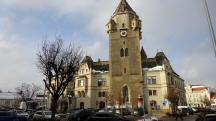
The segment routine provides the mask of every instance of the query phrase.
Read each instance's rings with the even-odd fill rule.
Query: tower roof
[[[114,13],[114,15],[120,14],[128,12],[133,14],[137,14],[136,13],[130,6],[126,0],[121,0],[121,1]]]
[[[148,58],[147,57],[147,55],[142,45],[141,52],[141,57],[144,59]]]

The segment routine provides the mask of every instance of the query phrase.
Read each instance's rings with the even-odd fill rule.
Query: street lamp
[[[74,97],[70,94],[67,95],[68,101],[68,112],[70,112],[70,108],[71,98]]]

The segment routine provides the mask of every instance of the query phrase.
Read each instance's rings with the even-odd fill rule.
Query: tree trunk
[[[55,115],[57,111],[57,99],[53,98],[52,97],[51,108],[52,113],[51,120],[54,121],[55,121]]]

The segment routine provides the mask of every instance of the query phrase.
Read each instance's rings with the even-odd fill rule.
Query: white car
[[[35,113],[33,117],[33,121],[41,121],[42,120],[51,121],[51,117],[52,113],[51,111],[39,111],[35,112]],[[55,118],[58,120],[60,120],[60,115],[59,117],[56,113]]]
[[[22,116],[27,118],[28,119],[29,118],[29,114],[23,110],[15,110],[15,111],[18,116]]]

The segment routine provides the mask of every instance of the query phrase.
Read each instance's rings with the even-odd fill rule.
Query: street
[[[191,116],[183,117],[183,121],[195,121],[197,117],[197,115],[189,115]],[[175,118],[176,117],[171,117],[165,116],[167,117],[163,117],[159,120],[164,121],[176,121]],[[179,118],[178,121],[181,121]]]

